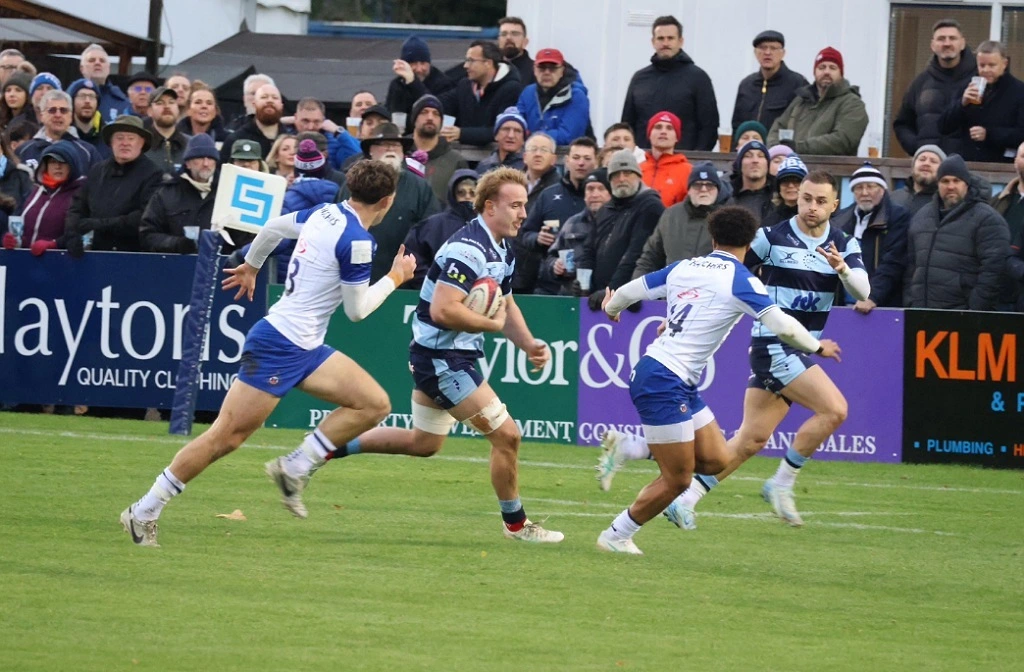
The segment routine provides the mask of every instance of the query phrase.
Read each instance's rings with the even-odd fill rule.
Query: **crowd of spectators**
[[[707,216],[726,203],[748,208],[767,227],[796,215],[800,185],[818,156],[855,156],[869,119],[857,86],[846,80],[842,53],[826,45],[818,51],[808,79],[787,65],[784,34],[766,29],[751,40],[759,69],[741,81],[735,95],[731,136],[721,137],[714,82],[685,50],[682,24],[666,15],[653,21],[651,63],[632,75],[619,121],[598,138],[591,127],[589,91],[580,72],[552,45],[529,55],[527,26],[515,16],[500,19],[497,43],[479,39],[468,45],[462,69],[444,72],[432,64],[428,41],[413,35],[403,42],[383,104],[370,91],[354,91],[346,127],[326,118],[324,102],[308,97],[289,105],[270,76],[254,73],[243,82],[244,114],[225,120],[213,88],[180,72],[165,78],[135,72],[122,89],[110,80],[110,58],[100,45],[90,45],[80,56],[81,79],[66,83],[36,68],[14,49],[0,50],[0,232],[4,248],[26,247],[38,255],[57,248],[79,257],[91,250],[194,254],[199,231],[209,229],[220,168],[225,163],[286,178],[285,212],[346,198],[345,170],[364,157],[386,161],[399,175],[396,203],[373,232],[379,247],[373,280],[385,273],[400,243],[418,257],[416,287],[443,240],[473,216],[471,205],[478,176],[500,165],[525,171],[529,187],[525,221],[516,242],[516,292],[586,296],[596,309],[605,291],[674,261],[710,252]],[[1019,311],[1024,279],[1024,85],[1009,72],[1005,45],[991,40],[970,49],[957,22],[943,19],[932,28],[932,60],[907,89],[892,128],[912,162],[910,175],[898,191],[868,162],[849,180],[854,204],[833,213],[832,224],[860,241],[871,280],[871,297],[853,306],[863,313],[880,306]],[[1012,162],[1018,175],[998,195],[964,161]],[[685,153],[716,148],[733,154],[731,174],[722,174],[710,163],[691,164]],[[464,145],[493,150],[474,166],[459,150]],[[243,247],[249,238],[237,234],[225,254]]]

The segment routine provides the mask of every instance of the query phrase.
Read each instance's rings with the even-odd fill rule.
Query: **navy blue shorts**
[[[630,395],[644,426],[662,426],[679,424],[692,421],[694,415],[706,407],[696,387],[686,383],[675,373],[653,358],[645,355],[641,359],[630,376]]]
[[[749,349],[749,359],[752,374],[748,382],[748,388],[762,389],[782,395],[782,389],[791,383],[806,370],[816,365],[806,353],[774,339],[766,339],[754,338]]]
[[[483,377],[477,367],[478,355],[474,353],[426,353],[413,349],[410,353],[410,362],[415,388],[428,396],[441,408],[449,410],[463,401],[483,383]]]
[[[282,397],[320,367],[336,350],[324,344],[311,350],[305,350],[294,344],[273,327],[266,319],[260,319],[248,333],[243,346],[238,379],[251,386],[278,397]]]

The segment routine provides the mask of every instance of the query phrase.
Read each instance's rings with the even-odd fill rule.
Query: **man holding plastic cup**
[[[1013,163],[1017,147],[1024,139],[1024,84],[1008,71],[1009,61],[1006,46],[996,40],[980,43],[976,55],[978,75],[973,77],[958,99],[944,113],[941,122],[942,133],[960,133],[963,158],[968,161],[1001,162]]]

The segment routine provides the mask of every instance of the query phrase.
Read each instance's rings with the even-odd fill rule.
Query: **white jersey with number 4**
[[[764,285],[734,256],[719,249],[706,256],[676,262],[661,270],[642,276],[648,299],[667,299],[667,329],[647,349],[646,354],[661,363],[690,385],[696,385],[706,364],[744,313],[757,318],[774,305]]]
[[[284,293],[281,299],[271,307],[266,318],[279,332],[299,347],[308,350],[323,344],[330,318],[342,302],[342,284],[356,285],[368,283],[377,243],[362,225],[357,215],[346,201],[339,204],[325,204],[294,213],[295,223],[302,228],[288,266]]]

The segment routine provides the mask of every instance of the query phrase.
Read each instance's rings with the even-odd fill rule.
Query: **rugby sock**
[[[360,447],[361,445],[359,437],[356,437],[343,446],[333,449],[327,457],[328,460],[346,457],[352,455],[359,454],[361,451]]]
[[[790,489],[794,486],[797,474],[804,464],[809,458],[801,456],[794,448],[788,447],[785,458],[781,461],[773,480],[776,486]]]
[[[158,518],[164,506],[173,497],[181,493],[186,486],[167,468],[157,477],[150,491],[139,500],[132,508],[133,515],[140,521],[152,521]]]
[[[616,517],[612,523],[609,529],[613,537],[619,540],[624,540],[631,539],[636,532],[641,528],[641,525],[634,521],[629,513],[628,507]]]
[[[691,484],[681,497],[681,504],[688,508],[693,509],[700,500],[714,487],[719,483],[718,479],[713,476],[709,476],[700,474],[696,474],[693,478]]]
[[[499,500],[499,504],[503,520],[506,527],[510,532],[517,532],[523,528],[527,518],[519,497],[517,497],[513,500]]]
[[[652,457],[646,441],[643,437],[627,434],[622,443],[622,449],[624,457],[628,460],[637,460],[652,459]]]

